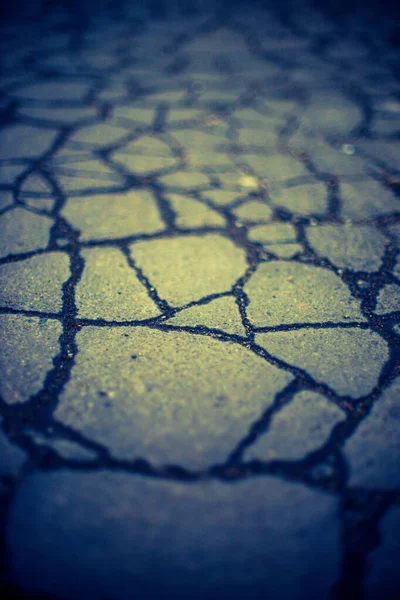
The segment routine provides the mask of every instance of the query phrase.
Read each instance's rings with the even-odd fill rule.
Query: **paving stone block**
[[[222,462],[261,412],[272,403],[275,393],[284,387],[291,378],[290,374],[271,365],[240,346],[182,332],[161,332],[156,330],[123,328],[113,329],[87,327],[76,336],[79,351],[70,381],[66,387],[55,415],[58,420],[102,444],[106,444],[114,455],[128,460],[140,457],[159,463],[182,464],[189,468],[202,469],[213,463]]]
[[[386,342],[376,332],[354,329],[313,329],[293,331],[262,333],[256,335],[256,342],[266,349],[270,354],[287,363],[306,371],[319,382],[325,383],[342,396],[347,395],[356,398],[369,394],[378,383],[378,379],[382,369],[389,355]]]
[[[165,322],[176,326],[194,327],[201,326],[219,329],[228,333],[242,336],[246,333],[241,319],[238,306],[233,297],[222,297],[214,300],[209,303],[200,305],[196,305],[178,313],[171,319]]]
[[[309,241],[311,245],[320,256],[327,257],[332,263],[338,267],[362,271],[376,271],[380,268],[385,251],[387,240],[376,228],[369,226],[355,226],[351,224],[346,224],[343,226],[338,226],[326,225],[308,228],[307,235]]]
[[[398,466],[400,458],[399,422],[400,418],[400,380],[396,379],[392,385],[385,390],[380,398],[375,402],[370,414],[366,416],[353,435],[346,443],[344,449],[345,456],[349,463],[350,469],[349,485],[354,486],[360,486],[367,488],[395,489],[399,486],[400,478]]]
[[[260,436],[246,451],[244,455],[245,460],[300,460],[308,454],[317,450],[327,441],[334,427],[339,423],[344,421],[345,413],[323,396],[313,392],[304,391],[296,395],[287,406],[283,406],[272,418],[268,431]]]
[[[112,169],[99,159],[91,159],[87,160],[86,157],[70,155],[63,159],[60,152],[50,166],[52,173],[56,178],[61,189],[68,197],[79,196],[86,197],[97,192],[108,192],[114,190],[118,192],[124,184],[124,178],[113,169]]]
[[[378,296],[375,311],[378,314],[382,314],[400,310],[400,289],[399,285],[395,284],[390,284],[385,286],[380,292]]]
[[[302,176],[307,175],[307,171],[302,163],[289,155],[277,154],[256,155],[256,154],[247,153],[245,157],[245,161],[256,174],[261,178],[277,182],[281,182]]]
[[[176,215],[176,226],[183,228],[199,228],[207,226],[225,226],[225,221],[224,217],[211,209],[205,204],[193,198],[181,195],[168,193],[167,197]]]
[[[364,218],[374,217],[398,210],[398,202],[390,190],[385,188],[377,182],[370,178],[364,178],[363,180],[351,183],[343,183],[340,187],[343,206],[342,211],[344,217],[366,219]]]
[[[0,266],[0,306],[14,309],[31,310],[56,313],[62,310],[62,285],[70,278],[69,256],[63,252],[50,252],[43,255],[37,255],[22,261],[8,263]]]
[[[293,187],[275,188],[271,189],[271,199],[276,206],[283,207],[297,214],[312,214],[325,213],[327,209],[327,191],[325,185],[321,183],[315,183],[313,184],[306,184]]]
[[[105,123],[100,124],[96,124],[80,128],[68,139],[70,143],[76,143],[90,144],[94,146],[107,146],[112,145],[123,139],[127,135],[127,131],[124,127],[119,127]]]
[[[13,159],[38,158],[50,148],[56,137],[57,133],[54,129],[45,129],[28,125],[14,124],[3,128],[0,143],[0,159]]]
[[[334,135],[341,136],[349,134],[358,125],[362,118],[362,114],[358,106],[350,100],[344,95],[333,89],[319,90],[312,95],[311,103],[304,113],[303,118],[309,121],[314,130],[325,135]]]
[[[50,230],[53,223],[51,219],[45,216],[39,216],[22,208],[16,207],[0,216],[0,229],[1,233],[0,240],[0,257],[43,249],[47,247],[49,240]]]
[[[184,149],[186,162],[188,166],[196,169],[208,167],[222,166],[226,166],[228,159],[228,141],[224,131],[219,131],[218,134],[213,134],[204,130],[196,130],[191,128],[190,130],[173,131],[173,137]]]
[[[129,172],[136,175],[142,175],[162,171],[178,165],[178,161],[167,144],[157,137],[143,136],[123,146],[113,153],[113,158],[117,163],[121,165]]]
[[[283,263],[275,261],[260,264],[256,272],[245,286],[250,302],[248,309],[248,314],[255,322],[257,327],[274,326],[293,323],[314,323],[328,321],[338,322],[345,321],[356,321],[360,322],[365,320],[359,308],[359,301],[352,297],[347,287],[339,277],[329,270],[300,263]]]
[[[308,488],[269,478],[249,481],[240,486],[230,486],[216,481],[193,486],[132,478],[124,474],[99,472],[87,474],[60,472],[51,474],[38,474],[28,479],[21,487],[11,515],[8,531],[8,542],[11,548],[13,575],[27,589],[58,594],[70,600],[78,600],[83,592],[87,597],[103,595],[126,600],[136,593],[147,599],[154,597],[184,599],[189,594],[198,600],[204,596],[215,600],[223,593],[235,598],[243,597],[255,599],[261,594],[281,600],[302,598],[299,590],[306,586],[309,596],[326,599],[339,571],[339,545],[338,506],[335,498]]]
[[[238,199],[240,195],[239,191],[230,190],[226,189],[215,189],[211,190],[207,190],[206,192],[203,192],[203,197],[210,200],[218,206],[227,206],[234,202]]]
[[[24,402],[41,390],[47,373],[53,368],[53,359],[60,351],[58,340],[62,331],[61,324],[57,321],[19,315],[5,315],[0,315],[0,369],[1,373],[0,386],[1,395],[6,403],[13,404]]]
[[[156,233],[164,229],[164,225],[151,192],[147,190],[141,189],[123,194],[113,194],[95,195],[88,198],[70,199],[64,208],[63,213],[73,227],[81,231],[81,240],[122,238],[136,235]],[[95,204],[97,211],[92,211]]]
[[[102,319],[110,321],[125,321],[149,319],[158,315],[160,311],[149,296],[144,284],[140,282],[134,269],[129,266],[126,258],[118,248],[90,248],[82,251],[82,256],[85,262],[84,270],[76,290],[76,303],[79,318],[94,319]]]
[[[249,223],[260,221],[270,221],[272,216],[272,209],[267,205],[263,203],[255,201],[250,201],[233,210],[234,214],[242,221]]]
[[[242,276],[246,268],[246,264],[244,252],[230,241],[216,233],[201,237],[181,236],[177,238],[165,240],[155,240],[136,243],[131,246],[131,253],[137,264],[149,279],[152,285],[156,287],[160,296],[174,306],[180,306],[199,299],[204,296],[229,291],[237,279]]]

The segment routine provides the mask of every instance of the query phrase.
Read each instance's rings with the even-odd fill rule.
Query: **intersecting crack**
[[[246,479],[267,475],[298,482],[342,499],[343,572],[334,592],[359,594],[368,554],[377,546],[367,537],[370,523],[376,529],[389,506],[400,502],[400,482],[394,468],[400,458],[397,432],[400,362],[400,229],[398,151],[400,120],[396,72],[391,57],[371,58],[371,43],[362,35],[341,42],[337,32],[323,39],[310,24],[271,10],[265,32],[245,13],[196,19],[189,28],[178,23],[174,40],[165,24],[152,36],[150,22],[121,17],[126,3],[118,1],[106,19],[126,34],[105,36],[96,22],[74,29],[79,14],[60,11],[60,32],[52,38],[52,13],[43,16],[41,41],[19,43],[18,27],[11,28],[2,42],[0,177],[0,303],[1,429],[14,471],[100,469],[181,482]],[[12,503],[13,480],[4,479],[6,505]],[[379,441],[380,427],[390,435],[390,452]],[[366,539],[364,553],[356,549],[357,535]],[[381,77],[384,91],[376,94],[372,83]],[[358,567],[349,574],[354,555]],[[330,28],[338,24],[324,16]]]

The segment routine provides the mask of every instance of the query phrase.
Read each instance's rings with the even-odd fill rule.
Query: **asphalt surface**
[[[61,3],[17,3],[5,16],[1,38],[0,127],[0,584],[5,594],[42,598],[117,600],[164,598],[265,598],[281,600],[399,599],[400,595],[400,208],[400,85],[396,22],[385,4],[371,9],[337,3],[324,8],[305,3]]]

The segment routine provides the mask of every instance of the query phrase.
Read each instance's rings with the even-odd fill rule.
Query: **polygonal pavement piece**
[[[296,233],[293,226],[288,223],[273,223],[265,225],[259,225],[249,229],[248,236],[251,241],[262,243],[266,251],[276,255],[278,257],[283,259],[292,257],[296,254],[302,252],[302,246],[296,242]]]
[[[264,179],[280,182],[308,174],[303,164],[298,160],[288,155],[280,154],[257,155],[248,153],[245,156],[245,161],[255,172],[259,176]]]
[[[358,145],[349,145],[353,153],[345,153],[346,148],[346,144],[341,145],[338,143],[333,146],[313,135],[305,130],[300,130],[293,135],[289,142],[290,149],[300,151],[304,151],[309,155],[314,166],[322,173],[339,176],[364,176],[367,165],[367,160],[358,153]]]
[[[75,132],[69,139],[70,143],[78,142],[80,143],[91,144],[95,146],[107,146],[112,144],[123,138],[125,136],[130,133],[129,129],[120,126],[120,127],[106,123],[96,123],[98,124],[82,127]]]
[[[56,313],[62,310],[62,285],[70,276],[70,262],[69,257],[66,253],[57,251],[35,256],[22,261],[6,263],[0,266],[0,306],[17,309]]]
[[[113,110],[113,115],[115,119],[117,123],[119,118],[124,119],[131,120],[150,126],[154,120],[155,114],[155,110],[153,109],[140,108],[136,106],[115,106]]]
[[[225,206],[230,204],[236,200],[240,194],[238,191],[234,191],[226,189],[214,189],[212,190],[208,190],[202,194],[204,197],[210,200],[215,204],[219,206]]]
[[[35,127],[28,125],[16,124],[10,125],[2,129],[0,145],[0,159],[29,158],[38,158],[50,147],[58,134],[54,129]]]
[[[308,391],[303,391],[295,396],[293,400],[273,416],[272,422],[267,432],[260,436],[246,451],[244,456],[245,460],[300,460],[309,453],[315,451],[327,441],[335,425],[344,420],[345,413],[322,395]]]
[[[0,216],[0,258],[13,254],[18,254],[46,248],[49,241],[50,230],[53,224],[52,220],[46,216],[38,215],[27,211],[17,206]]]
[[[245,253],[229,240],[217,234],[211,234],[200,237],[180,236],[175,238],[155,240],[135,243],[130,246],[132,255],[135,261],[156,288],[160,297],[175,306],[183,305],[209,295],[229,291],[237,279],[242,276],[246,269]]]
[[[358,181],[350,183],[341,183],[340,189],[343,207],[342,208],[343,216],[351,218],[360,218],[364,219],[394,212],[399,210],[399,202],[395,197],[390,190],[385,187],[371,178],[364,177],[362,181]]]
[[[53,210],[54,206],[54,200],[50,198],[45,198],[31,197],[25,194],[23,198],[24,205],[40,211],[45,211],[49,213]]]
[[[359,307],[359,301],[353,298],[344,282],[332,272],[322,268],[300,263],[284,263],[277,261],[271,261],[259,265],[257,270],[245,286],[245,290],[249,297],[248,315],[253,319],[257,327],[272,326],[278,326],[282,324],[320,322],[328,321],[339,322],[344,320],[365,321]]]
[[[168,324],[180,326],[204,326],[210,328],[220,329],[228,333],[244,336],[246,333],[240,317],[239,310],[234,298],[229,296],[218,298],[206,304],[193,306],[178,313],[171,319],[164,321]]]
[[[223,129],[216,134],[202,130],[188,129],[184,129],[173,132],[173,138],[177,140],[184,149],[187,164],[193,168],[223,166],[229,163],[228,158],[228,140]]]
[[[64,215],[73,227],[80,230],[82,240],[129,237],[135,235],[156,233],[165,228],[152,195],[148,190],[140,189],[131,192],[99,195],[94,195],[84,198],[69,199],[62,211]]]
[[[178,171],[161,177],[159,179],[160,182],[167,187],[176,187],[185,188],[189,190],[199,187],[208,186],[209,184],[209,180],[208,176],[200,171],[185,169],[187,170],[182,171]]]
[[[307,371],[313,378],[320,382],[325,383],[340,395],[349,395],[355,398],[367,395],[377,384],[380,373],[389,356],[388,345],[377,333],[367,330],[333,328],[335,329],[312,329],[292,331],[263,333],[256,335],[256,342],[266,349],[270,354],[287,363]]]
[[[151,173],[164,170],[171,167],[176,167],[178,164],[178,158],[172,153],[171,149],[166,143],[154,136],[144,136],[130,142],[113,153],[113,159],[122,165],[129,171],[134,174],[142,175],[147,173]]]
[[[62,164],[65,156],[59,152],[54,162],[50,167],[53,175],[57,180],[60,187],[68,197],[77,196],[87,196],[89,192],[94,193],[97,191],[114,189],[119,191],[125,182],[124,178],[102,161],[98,159],[87,160],[87,158],[75,158],[75,160],[69,160],[73,157],[71,152],[70,159],[65,159],[65,164]],[[64,147],[66,153],[68,153],[68,148]]]
[[[111,328],[86,327],[77,334],[78,353],[71,377],[62,394],[55,415],[56,419],[76,429],[89,438],[107,446],[114,455],[120,458],[131,459],[138,456],[159,463],[179,464],[194,469],[203,469],[212,464],[224,461],[235,444],[244,436],[250,425],[272,402],[275,395],[292,379],[292,375],[271,365],[239,345],[232,345],[207,337],[176,331],[161,332],[154,329],[134,327]],[[107,397],[108,404],[102,400]]]
[[[237,144],[238,143],[243,146],[256,146],[263,149],[266,148],[274,149],[278,142],[278,133],[273,129],[277,129],[279,125],[279,120],[276,120],[272,128],[270,124],[271,129],[266,129],[261,123],[261,126],[255,122],[253,127],[249,124],[246,126],[241,126],[238,132]]]
[[[260,225],[253,227],[249,230],[248,236],[251,241],[257,241],[266,245],[271,244],[296,242],[296,233],[293,225],[286,223],[272,223],[265,225]]]
[[[183,228],[192,228],[210,226],[225,226],[225,219],[219,214],[198,200],[186,196],[175,194],[168,194],[167,197],[171,204],[173,209],[176,214],[176,226]]]
[[[390,284],[383,287],[379,293],[375,310],[376,314],[382,314],[396,311],[400,311],[400,286],[395,284]]]
[[[269,221],[272,216],[272,210],[269,206],[264,203],[255,201],[250,201],[231,211],[241,220],[250,223],[256,221]]]
[[[350,465],[350,476],[349,485],[370,488],[397,489],[400,484],[400,472],[399,468],[400,454],[400,437],[399,433],[400,415],[400,379],[397,379],[375,402],[370,413],[362,422],[346,443],[344,449],[345,455]]]
[[[21,186],[20,191],[22,195],[35,193],[41,194],[47,196],[52,194],[52,189],[48,181],[39,174],[33,172],[24,180]]]
[[[5,162],[0,164],[0,184],[11,186],[15,184],[17,177],[21,175],[25,171],[27,167],[23,164],[19,165],[15,164],[8,164]]]
[[[85,261],[84,271],[76,289],[76,303],[79,318],[125,321],[147,319],[156,316],[161,313],[149,296],[143,284],[139,281],[135,272],[128,264],[125,257],[118,248],[91,248],[82,250],[82,255]]]
[[[345,96],[332,90],[319,90],[314,92],[310,105],[307,108],[303,115],[303,119],[308,121],[316,132],[325,135],[348,135],[358,124],[362,118],[362,114],[359,107]]]
[[[204,111],[197,109],[192,109],[184,107],[177,109],[170,109],[168,112],[167,119],[169,124],[185,121],[192,121],[199,122],[204,116]]]
[[[352,269],[362,271],[377,271],[381,265],[387,241],[380,231],[371,226],[357,226],[344,224],[344,226],[323,225],[316,227],[310,227],[307,231],[307,236],[310,243],[319,255],[327,258],[338,267]]]
[[[25,401],[32,395],[38,392],[42,386],[47,373],[53,366],[53,359],[60,350],[58,340],[62,330],[61,324],[57,321],[19,315],[5,315],[0,315],[0,371],[1,375],[0,384],[0,392],[5,402],[12,404]]]
[[[327,198],[327,192],[324,184],[319,182],[312,184],[307,184],[271,190],[271,198],[274,204],[285,208],[292,212],[305,215],[314,214],[325,213],[327,209],[326,196]]]
[[[249,480],[230,485],[215,481],[189,484],[152,480],[121,473],[99,471],[85,473],[61,471],[50,473],[36,473],[21,484],[11,509],[7,532],[7,544],[10,549],[13,579],[31,592],[56,594],[69,600],[79,600],[83,597],[129,600],[137,596],[146,600],[155,598],[183,600],[189,596],[195,600],[226,598],[255,600],[260,597],[278,600],[302,600],[305,590],[309,599],[328,600],[332,586],[340,574],[340,528],[338,518],[339,507],[336,498],[307,487],[268,477]]]

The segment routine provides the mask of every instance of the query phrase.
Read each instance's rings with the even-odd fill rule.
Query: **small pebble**
[[[346,143],[342,145],[342,152],[346,155],[350,156],[355,154],[355,149],[354,145]]]
[[[256,189],[259,187],[259,183],[256,177],[245,175],[239,179],[239,182],[240,186],[247,188]]]

